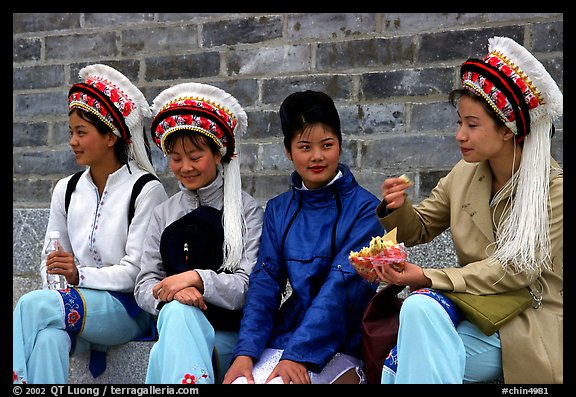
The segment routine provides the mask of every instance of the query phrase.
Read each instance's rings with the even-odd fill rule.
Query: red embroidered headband
[[[227,111],[198,98],[178,98],[166,104],[153,120],[151,129],[152,137],[157,146],[165,152],[164,141],[172,132],[185,129],[199,132],[212,139],[220,148],[224,148],[226,152],[234,153],[234,136],[233,132],[237,122],[232,114],[227,113]]]
[[[516,135],[516,140],[521,141],[530,133],[533,120],[545,114],[552,117],[562,112],[562,95],[554,82],[548,73],[536,58],[524,48],[509,38],[501,37],[495,37],[489,40],[490,53],[482,59],[470,59],[463,63],[460,70],[463,87],[484,98],[498,116]]]
[[[131,136],[129,129],[126,125],[124,119],[125,115],[129,114],[132,106],[131,102],[128,100],[114,102],[113,99],[103,92],[107,88],[97,81],[89,80],[85,83],[79,83],[72,86],[69,92],[69,111],[75,108],[80,108],[95,115],[109,127],[118,136],[124,138],[124,140],[129,141]],[[107,91],[118,100],[122,97],[118,93],[117,89],[113,88]]]
[[[160,93],[154,101],[152,107],[152,111],[155,115],[152,122],[151,129],[152,138],[158,147],[166,154],[165,142],[166,138],[175,131],[184,130],[196,131],[212,139],[221,149],[223,160],[228,160],[235,154],[236,146],[236,136],[239,126],[242,132],[246,129],[247,118],[245,113],[235,99],[229,94],[213,86],[197,83],[184,83],[172,87]]]
[[[83,82],[74,85],[70,88],[68,96],[69,111],[75,108],[80,108],[97,116],[118,136],[129,142],[133,134],[132,128],[142,128],[144,115],[149,115],[149,110],[147,102],[140,90],[136,87],[122,74],[116,70],[106,65],[96,64],[84,68],[79,72]]]

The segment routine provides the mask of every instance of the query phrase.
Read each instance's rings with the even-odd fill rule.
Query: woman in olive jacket
[[[377,209],[377,215],[385,228],[398,227],[398,240],[409,246],[428,242],[450,227],[459,266],[438,269],[424,268],[408,262],[400,273],[387,266],[377,270],[381,281],[410,286],[412,291],[401,308],[398,343],[383,368],[382,383],[454,383],[487,381],[503,377],[505,383],[563,383],[563,171],[550,154],[550,138],[554,130],[552,118],[562,114],[562,94],[542,65],[520,45],[507,38],[496,37],[490,40],[490,54],[482,60],[470,59],[461,66],[462,88],[451,92],[450,101],[458,108],[459,124],[456,136],[463,158],[436,186],[429,197],[416,206],[411,205],[403,193],[408,186],[401,178],[388,178],[382,186],[383,200]],[[530,287],[536,295],[533,305],[491,335],[486,335],[465,318],[458,323],[445,314],[452,303],[441,295],[442,291],[464,292],[476,295],[495,294]]]

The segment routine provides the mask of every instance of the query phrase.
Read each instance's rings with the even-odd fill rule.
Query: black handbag
[[[160,252],[165,269],[168,276],[195,269],[209,269],[219,272],[224,272],[220,268],[223,262],[223,254],[222,250],[224,239],[224,231],[222,223],[222,211],[209,206],[201,206],[183,216],[166,227],[161,235],[160,244]],[[229,310],[207,302],[207,310],[202,311],[215,329],[238,331],[243,310]]]

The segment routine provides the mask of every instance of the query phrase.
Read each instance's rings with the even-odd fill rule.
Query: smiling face
[[[217,166],[220,164],[222,157],[220,153],[211,149],[207,142],[207,138],[200,136],[193,140],[190,134],[183,134],[175,137],[168,154],[170,168],[177,179],[187,188],[194,191],[208,185],[215,180],[217,173]]]
[[[303,131],[295,134],[292,139],[290,147],[290,151],[286,152],[288,157],[293,163],[295,170],[301,177],[305,186],[309,189],[316,189],[324,186],[330,182],[336,175],[341,151],[337,135],[328,127],[320,123],[316,123],[306,127]]]
[[[69,114],[69,131],[70,135],[69,144],[74,153],[77,164],[83,166],[88,166],[92,167],[111,161],[115,161],[114,145],[119,138],[111,132],[100,132],[95,125],[88,121],[86,117],[81,117],[79,110],[75,109]]]

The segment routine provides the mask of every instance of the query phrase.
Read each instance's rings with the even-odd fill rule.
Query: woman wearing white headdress
[[[463,158],[436,186],[429,197],[413,207],[403,194],[408,185],[399,178],[388,178],[382,185],[383,200],[377,211],[381,222],[386,228],[398,226],[398,240],[409,246],[428,242],[448,228],[451,232],[458,259],[458,266],[449,268],[424,268],[408,262],[401,273],[386,267],[377,270],[382,281],[409,286],[414,291],[402,305],[397,346],[385,362],[382,375],[382,383],[454,383],[486,381],[501,378],[507,383],[563,383],[563,170],[550,154],[551,137],[554,133],[553,119],[563,114],[563,95],[543,65],[521,45],[506,37],[495,37],[489,40],[489,54],[482,59],[468,59],[460,68],[462,87],[450,93],[450,102],[457,107],[459,121],[456,136]],[[534,303],[491,335],[485,335],[476,325],[464,318],[441,293],[445,291],[464,292],[475,295],[496,294],[528,287],[534,296]]]
[[[70,355],[91,349],[90,369],[95,378],[105,370],[105,357],[103,352],[107,346],[125,343],[150,331],[150,316],[138,307],[133,296],[134,285],[139,269],[143,237],[153,208],[168,198],[165,189],[155,175],[155,171],[151,163],[143,130],[144,117],[149,114],[149,107],[143,94],[121,73],[107,65],[95,64],[79,70],[82,81],[70,87],[68,99],[70,139],[69,143],[78,164],[87,168],[58,181],[52,195],[49,218],[44,246],[47,245],[49,233],[57,230],[60,236],[60,249],[40,265],[40,272],[44,289],[29,292],[21,297],[13,311],[13,383],[67,384]],[[48,289],[47,274],[65,276],[67,287],[63,289]],[[131,207],[133,188],[141,177],[150,179],[142,188]]]
[[[232,351],[235,344],[250,273],[255,263],[259,248],[263,214],[263,209],[254,198],[242,190],[240,170],[239,138],[247,129],[247,115],[234,97],[219,88],[199,83],[184,83],[166,89],[155,98],[152,105],[153,118],[151,130],[153,140],[169,159],[169,166],[179,183],[180,191],[155,209],[146,234],[141,270],[136,281],[135,295],[140,307],[157,317],[158,339],[150,353],[146,383],[173,384],[218,383],[228,367]]]

